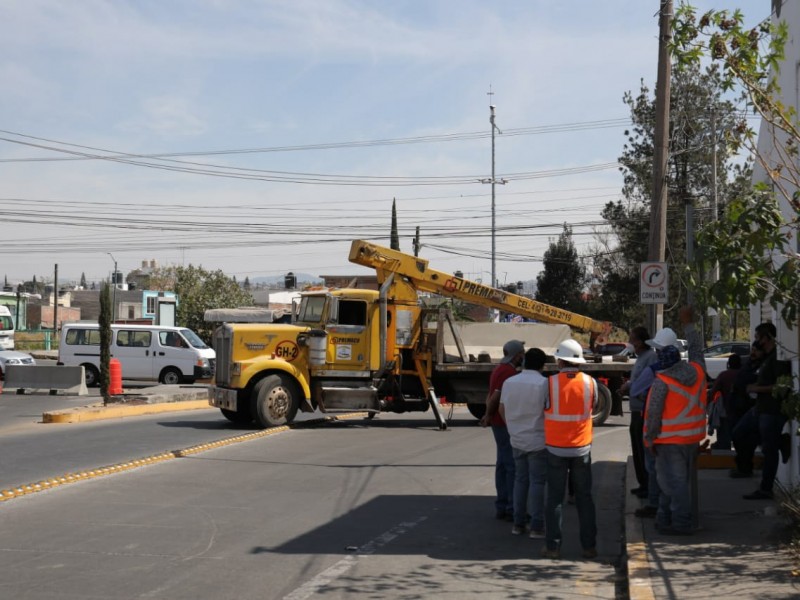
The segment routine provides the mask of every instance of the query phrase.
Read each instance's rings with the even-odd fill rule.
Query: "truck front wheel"
[[[249,424],[253,420],[248,406],[248,410],[240,410],[234,411],[227,409],[219,409],[224,417],[231,422],[237,424]]]
[[[293,421],[299,406],[299,390],[297,386],[289,377],[279,374],[274,374],[266,377],[257,383],[253,391],[253,414],[256,424],[263,428],[284,425]]]

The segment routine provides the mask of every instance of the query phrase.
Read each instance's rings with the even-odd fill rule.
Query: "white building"
[[[771,5],[773,22],[785,21],[789,28],[784,57],[778,76],[778,82],[781,89],[781,100],[785,106],[794,106],[796,115],[800,115],[800,2],[786,2],[779,0],[772,0]],[[798,363],[798,350],[800,346],[800,322],[790,323],[784,322],[780,315],[780,311],[775,311],[767,302],[753,305],[750,312],[751,338],[756,325],[765,321],[770,321],[776,324],[778,340],[778,359],[792,362],[792,371],[796,377],[800,374]],[[792,450],[789,462],[779,466],[778,477],[782,484],[791,486],[800,484],[800,439],[797,435],[798,423],[792,425]],[[758,150],[760,155],[768,158],[768,162],[775,164],[782,161],[775,154],[775,134],[769,124],[762,121],[758,139]],[[786,199],[781,198],[781,208],[787,222],[798,216]],[[756,164],[753,176],[754,181],[770,182],[763,166]],[[785,251],[796,254],[800,253],[800,241],[796,234],[791,241],[793,246]],[[774,261],[779,262],[787,260],[782,256],[775,256]],[[794,166],[795,172],[800,173],[800,163]],[[790,186],[790,192],[797,190],[796,186]]]

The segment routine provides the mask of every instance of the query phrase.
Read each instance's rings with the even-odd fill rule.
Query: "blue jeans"
[[[659,501],[661,494],[661,490],[658,483],[656,463],[656,459],[650,447],[645,447],[645,466],[648,473],[648,488],[647,505],[656,508],[659,506]]]
[[[509,433],[506,426],[491,425],[496,445],[495,483],[497,496],[495,504],[497,514],[505,513],[510,515],[514,509],[513,497],[515,469]]]
[[[656,444],[656,467],[658,483],[661,488],[661,494],[656,517],[656,526],[661,527],[670,527],[682,530],[691,530],[693,526],[691,491],[691,467],[692,461],[697,452],[697,444]]]
[[[515,465],[514,500],[514,523],[519,526],[525,526],[529,514],[531,518],[531,529],[537,531],[544,531],[544,514],[545,492],[547,469],[547,453],[545,449],[527,452],[512,447]]]
[[[548,452],[547,457],[547,497],[545,513],[546,527],[546,545],[549,550],[559,549],[562,539],[562,509],[567,479],[571,478],[574,487],[576,508],[578,513],[581,545],[584,550],[595,549],[597,532],[595,507],[592,495],[591,453],[576,457],[561,457]]]
[[[763,465],[760,489],[771,493],[779,463],[779,444],[781,432],[786,421],[786,417],[782,415],[759,413],[753,407],[738,422],[733,432],[733,439],[736,451],[737,468],[743,472],[753,472],[753,458],[756,448],[760,443],[763,456]]]

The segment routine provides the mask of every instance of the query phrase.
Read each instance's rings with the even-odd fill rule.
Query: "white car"
[[[706,370],[710,379],[716,379],[727,367],[728,358],[733,354],[737,354],[743,357],[748,357],[750,352],[750,344],[747,342],[722,342],[713,345],[703,350]]]
[[[0,351],[0,380],[4,379],[4,374],[6,365],[36,365],[34,358],[30,355],[24,352],[9,350]]]

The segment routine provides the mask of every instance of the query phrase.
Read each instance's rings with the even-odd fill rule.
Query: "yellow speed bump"
[[[25,495],[88,479],[97,478],[164,461],[185,457],[208,450],[233,444],[265,437],[300,427],[317,424],[343,418],[354,418],[365,413],[338,415],[334,418],[326,417],[289,425],[280,426],[235,436],[221,440],[132,460],[76,473],[69,473],[43,481],[19,486],[11,489],[0,490],[0,503]],[[204,409],[208,407],[207,401],[202,401]]]

